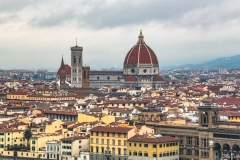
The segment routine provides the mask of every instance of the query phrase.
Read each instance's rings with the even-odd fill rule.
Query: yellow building
[[[240,122],[240,113],[230,113],[230,115],[228,115],[228,122]]]
[[[90,154],[91,160],[100,160],[107,153],[111,152],[111,157],[117,159],[115,160],[122,159],[120,160],[127,159],[127,140],[133,136],[135,135],[134,130],[133,128],[121,127],[114,127],[102,126],[98,126],[93,128],[90,130]]]
[[[46,133],[55,133],[57,131],[62,129],[62,124],[63,124],[62,120],[56,120],[52,122],[51,123],[46,125],[45,132]]]
[[[2,155],[4,150],[9,150],[20,147],[26,146],[27,142],[25,140],[23,136],[24,130],[12,129],[0,129],[0,150]]]
[[[138,134],[128,139],[128,143],[127,147],[128,151],[128,159],[135,160],[140,160],[138,159],[145,160],[157,160],[155,159],[162,160],[178,160],[179,158],[179,139],[174,138],[167,136],[164,137],[160,135],[154,135],[156,136],[149,134],[150,135],[145,134],[139,135]]]
[[[81,122],[79,123],[84,122],[93,122],[99,120],[99,117],[96,117],[92,115],[82,114],[83,113],[78,113],[78,117],[76,118],[78,118],[78,122]]]

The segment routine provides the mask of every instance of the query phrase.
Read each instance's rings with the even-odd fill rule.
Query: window
[[[101,144],[104,144],[104,139],[100,140],[102,141]]]
[[[148,157],[148,153],[146,151],[144,154],[145,157]]]
[[[153,157],[157,157],[156,153],[154,151],[153,156]]]
[[[192,137],[187,137],[187,145],[192,145]]]
[[[129,146],[131,146],[131,143],[129,143]]]
[[[127,154],[127,149],[124,149],[124,156],[128,155]]]
[[[199,146],[199,138],[197,137],[195,137],[195,146]]]
[[[148,145],[149,144],[144,144],[144,148],[145,146],[147,149]]]
[[[124,134],[124,138],[127,138],[127,134]]]
[[[179,150],[179,154],[183,154],[183,148],[180,148]]]
[[[35,141],[32,141],[32,144],[35,144]]]
[[[202,139],[202,147],[204,148],[208,148],[209,147],[208,144],[208,139]]]
[[[134,147],[136,147],[136,143],[134,143]]]
[[[153,148],[157,148],[157,145],[155,144],[153,144]]]
[[[162,144],[160,144],[159,147],[162,148]]]
[[[132,155],[132,153],[133,152],[129,151],[129,155]]]
[[[118,154],[121,155],[121,150],[122,149],[118,148]]]
[[[112,140],[112,145],[115,145],[115,140]]]
[[[104,136],[104,132],[102,132],[102,136]]]
[[[195,156],[199,156],[199,150],[195,150]]]
[[[209,152],[203,151],[201,152],[201,156],[205,158],[209,157]]]
[[[118,133],[118,137],[121,137],[121,133]]]
[[[135,150],[133,153],[133,156],[137,156],[137,152]]]
[[[127,142],[128,141],[124,140],[124,146],[126,146]]]
[[[183,144],[183,136],[178,136],[178,137],[180,140],[180,144]]]
[[[96,144],[100,143],[99,142],[99,138],[96,138]]]
[[[121,140],[118,140],[118,146],[122,145],[121,144]]]
[[[138,154],[140,156],[142,156],[142,152],[140,150]]]
[[[187,149],[186,152],[187,155],[192,155],[192,149]]]
[[[115,137],[115,133],[112,133],[112,137]]]
[[[141,143],[140,142],[139,147],[141,147]]]
[[[94,139],[92,137],[91,139],[91,143],[94,143]]]

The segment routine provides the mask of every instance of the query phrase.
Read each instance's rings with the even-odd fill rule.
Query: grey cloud
[[[41,17],[33,18],[30,22],[31,25],[42,27],[55,26],[71,20],[76,20],[79,26],[83,27],[102,28],[109,28],[122,26],[134,24],[140,24],[147,23],[153,21],[171,21],[171,19],[174,23],[176,19],[180,19],[186,14],[192,11],[212,5],[220,3],[222,1],[216,0],[209,1],[207,0],[200,1],[186,0],[178,1],[180,0],[164,1],[166,0],[157,1],[151,0],[145,1],[116,1],[116,3],[106,4],[105,1],[94,1],[94,3],[91,1],[76,2],[72,4],[71,8],[63,13],[57,14],[52,13],[45,17]],[[89,11],[85,12],[82,11],[86,5],[90,8]]]
[[[49,16],[46,18],[34,18],[28,23],[31,25],[37,27],[48,27],[60,25],[64,23],[72,20],[76,18],[76,15],[71,11],[67,11],[59,14],[53,13]]]
[[[19,19],[19,17],[18,16],[14,14],[9,14],[11,15],[7,15],[0,17],[0,24],[6,23],[10,21],[15,21]]]
[[[39,4],[37,3],[41,3],[44,1],[40,0],[42,1],[34,0],[1,0],[0,3],[0,13],[9,12],[18,11],[23,9],[28,6],[35,5]]]

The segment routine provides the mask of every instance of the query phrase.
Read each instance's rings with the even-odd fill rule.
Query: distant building
[[[220,66],[219,69],[219,74],[227,74],[228,73],[226,68],[224,66]]]
[[[144,38],[141,30],[139,35],[137,44],[133,46],[127,54],[124,61],[123,67],[123,71],[90,71],[90,67],[82,67],[82,52],[83,48],[78,46],[71,47],[71,67],[65,64],[64,63],[65,71],[65,75],[66,79],[71,85],[71,87],[84,88],[89,88],[87,87],[96,88],[100,88],[107,85],[110,86],[119,87],[124,86],[133,88],[144,87],[160,88],[163,83],[164,83],[164,79],[159,75],[159,65],[157,57],[153,50],[145,43]],[[60,80],[60,68],[56,78],[57,81]]]

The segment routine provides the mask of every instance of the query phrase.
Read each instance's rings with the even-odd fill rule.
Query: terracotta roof
[[[153,81],[164,81],[164,80],[161,76],[157,75],[153,77]]]
[[[141,142],[156,143],[171,142],[179,141],[179,139],[177,138],[173,138],[169,136],[165,136],[157,138],[153,137],[155,138],[148,137],[147,135],[136,135],[127,140],[129,141],[132,142],[130,141],[135,142]]]
[[[120,127],[114,127],[102,126],[98,126],[93,128],[89,131],[101,132],[105,132],[116,133],[128,133],[131,129],[132,131],[132,128]]]
[[[71,75],[71,67],[68,65],[66,64],[64,65],[65,69],[65,74],[67,75]],[[60,75],[60,67],[57,73],[57,75]]]
[[[55,111],[48,110],[44,111],[44,114],[57,114],[60,115],[58,114],[64,115],[68,115],[77,116],[77,113],[72,111]]]
[[[125,80],[125,82],[137,82],[138,81],[136,77],[132,75],[128,76]]]
[[[70,141],[82,139],[88,139],[86,137],[80,136],[76,136],[74,137],[70,137],[61,139],[59,139],[63,141],[64,140],[70,140]]]

